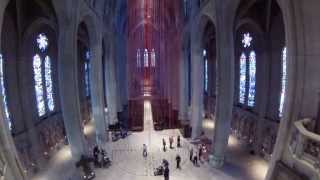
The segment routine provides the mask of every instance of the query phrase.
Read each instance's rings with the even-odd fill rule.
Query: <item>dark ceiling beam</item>
[[[265,28],[267,33],[268,32],[270,31],[271,23],[272,7],[272,0],[267,0],[266,13],[266,23]]]
[[[237,17],[241,18],[247,14],[247,13],[250,9],[250,8],[257,2],[261,0],[248,0],[245,2],[245,6],[244,4],[242,8],[241,6],[241,10],[240,10],[238,15],[240,15]]]

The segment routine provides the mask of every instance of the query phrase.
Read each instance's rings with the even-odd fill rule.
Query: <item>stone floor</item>
[[[154,180],[163,179],[163,176],[153,176],[154,168],[159,166],[163,159],[168,159],[170,166],[170,180],[182,180],[186,179],[191,180],[263,180],[267,170],[267,162],[258,157],[249,155],[233,136],[230,137],[227,157],[225,166],[220,170],[211,168],[207,163],[200,163],[200,167],[196,167],[189,161],[188,156],[189,149],[193,146],[186,139],[182,139],[182,148],[169,149],[164,153],[162,149],[162,137],[166,140],[168,145],[168,140],[170,136],[176,137],[180,134],[178,130],[153,131],[152,116],[150,101],[145,103],[144,131],[139,133],[133,133],[126,138],[106,145],[109,155],[111,155],[113,165],[108,169],[96,169],[96,180]],[[71,157],[70,150],[66,146],[56,155],[48,165],[47,170],[35,176],[32,180],[71,180],[80,178],[67,178],[76,172]],[[211,136],[213,132],[214,124],[212,120],[206,119],[202,125],[206,134]],[[175,158],[178,153],[182,158],[182,169],[178,171],[175,167]],[[142,144],[146,144],[148,148],[148,158],[142,157]],[[176,146],[176,138],[174,144]]]

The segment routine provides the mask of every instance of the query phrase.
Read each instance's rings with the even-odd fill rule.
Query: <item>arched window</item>
[[[249,83],[248,100],[248,106],[253,107],[255,104],[255,99],[256,77],[256,53],[253,51],[250,52],[249,61]]]
[[[144,67],[148,67],[149,66],[148,61],[148,52],[146,48],[144,51]]]
[[[240,57],[240,73],[239,90],[239,101],[242,105],[243,104],[245,103],[246,89],[246,60],[247,58],[245,54],[243,52]]]
[[[203,50],[204,66],[204,86],[205,92],[208,92],[208,64],[207,51],[205,50]]]
[[[7,102],[7,97],[5,85],[4,80],[4,68],[3,57],[1,53],[0,55],[0,78],[1,88],[1,92],[3,99],[3,103],[5,118],[8,124],[10,130],[12,130],[12,122],[11,122],[9,110]]]
[[[138,49],[137,51],[137,55],[136,59],[137,57],[136,61],[137,67],[140,68],[141,67],[141,63],[140,59],[141,59],[140,49]]]
[[[47,108],[50,112],[54,111],[55,105],[53,95],[54,97],[52,78],[52,70],[50,57],[47,53],[47,51],[49,43],[47,36],[42,33],[37,36],[37,37],[36,41],[38,46],[37,47],[36,53],[33,57],[33,67],[35,87],[35,91],[38,113],[40,117],[45,115],[47,112]],[[43,75],[43,68],[44,70],[44,78]],[[44,57],[44,63],[42,62]]]
[[[45,78],[47,101],[48,107],[50,112],[54,110],[54,105],[53,90],[52,75],[51,64],[51,60],[49,56],[46,56],[45,59]]]
[[[151,56],[151,66],[154,67],[156,66],[156,58],[155,51],[156,50],[152,49]]]
[[[284,47],[282,53],[282,72],[281,76],[282,74],[281,83],[281,93],[280,100],[279,113],[279,117],[282,117],[283,115],[283,107],[286,94],[286,90],[287,76],[287,49],[288,48]]]
[[[90,95],[90,73],[89,75],[90,71],[90,53],[88,49],[85,53],[85,60],[84,64],[85,68],[85,86],[86,96],[89,97]]]

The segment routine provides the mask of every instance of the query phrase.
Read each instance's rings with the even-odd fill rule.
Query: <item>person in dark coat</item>
[[[169,172],[170,174],[169,167],[167,166],[165,166],[164,173],[164,180],[169,180]]]
[[[179,135],[177,138],[177,147],[180,148],[181,146],[181,140]]]
[[[163,145],[163,150],[165,153],[166,149],[166,142],[164,138],[162,139]]]
[[[193,158],[193,162],[194,166],[197,166],[198,164],[198,158],[196,154]]]
[[[98,167],[100,166],[99,159],[99,155],[100,151],[98,146],[96,145],[93,149],[94,164],[97,168]]]
[[[172,147],[173,144],[173,140],[174,141],[172,136],[170,136],[169,139],[170,149],[173,149],[173,145]]]
[[[189,152],[190,161],[193,161],[193,148],[191,148]]]
[[[199,161],[201,161],[203,152],[203,146],[201,144],[198,151]]]
[[[143,144],[143,157],[145,157],[146,159],[147,155],[147,148],[146,144]]]
[[[178,154],[176,157],[177,169],[181,169],[180,165],[181,159],[181,158]]]

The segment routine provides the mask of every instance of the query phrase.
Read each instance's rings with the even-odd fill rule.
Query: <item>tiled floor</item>
[[[163,179],[163,176],[153,176],[153,169],[159,166],[163,159],[168,159],[170,166],[170,179],[173,180],[263,180],[267,170],[267,163],[260,158],[248,154],[241,146],[234,137],[230,136],[228,153],[225,166],[220,170],[212,168],[206,163],[200,163],[200,167],[194,167],[189,160],[188,153],[189,149],[192,145],[186,140],[182,138],[182,148],[168,149],[166,153],[162,151],[162,138],[166,139],[168,145],[168,140],[170,136],[177,137],[180,131],[176,130],[154,131],[153,128],[150,102],[145,102],[145,115],[144,124],[145,130],[140,133],[133,133],[126,138],[106,145],[108,152],[112,159],[112,166],[108,169],[96,169],[97,180],[154,180]],[[70,180],[66,177],[75,172],[70,159],[70,153],[67,147],[55,156],[49,165],[49,169],[32,180]],[[211,136],[215,124],[210,120],[204,120],[204,131]],[[182,169],[178,171],[175,167],[175,158],[178,153],[182,158]],[[148,148],[148,158],[142,157],[142,144],[146,144]],[[69,178],[77,180],[80,178]],[[64,164],[60,166],[59,162]],[[176,146],[176,138],[174,144]]]

